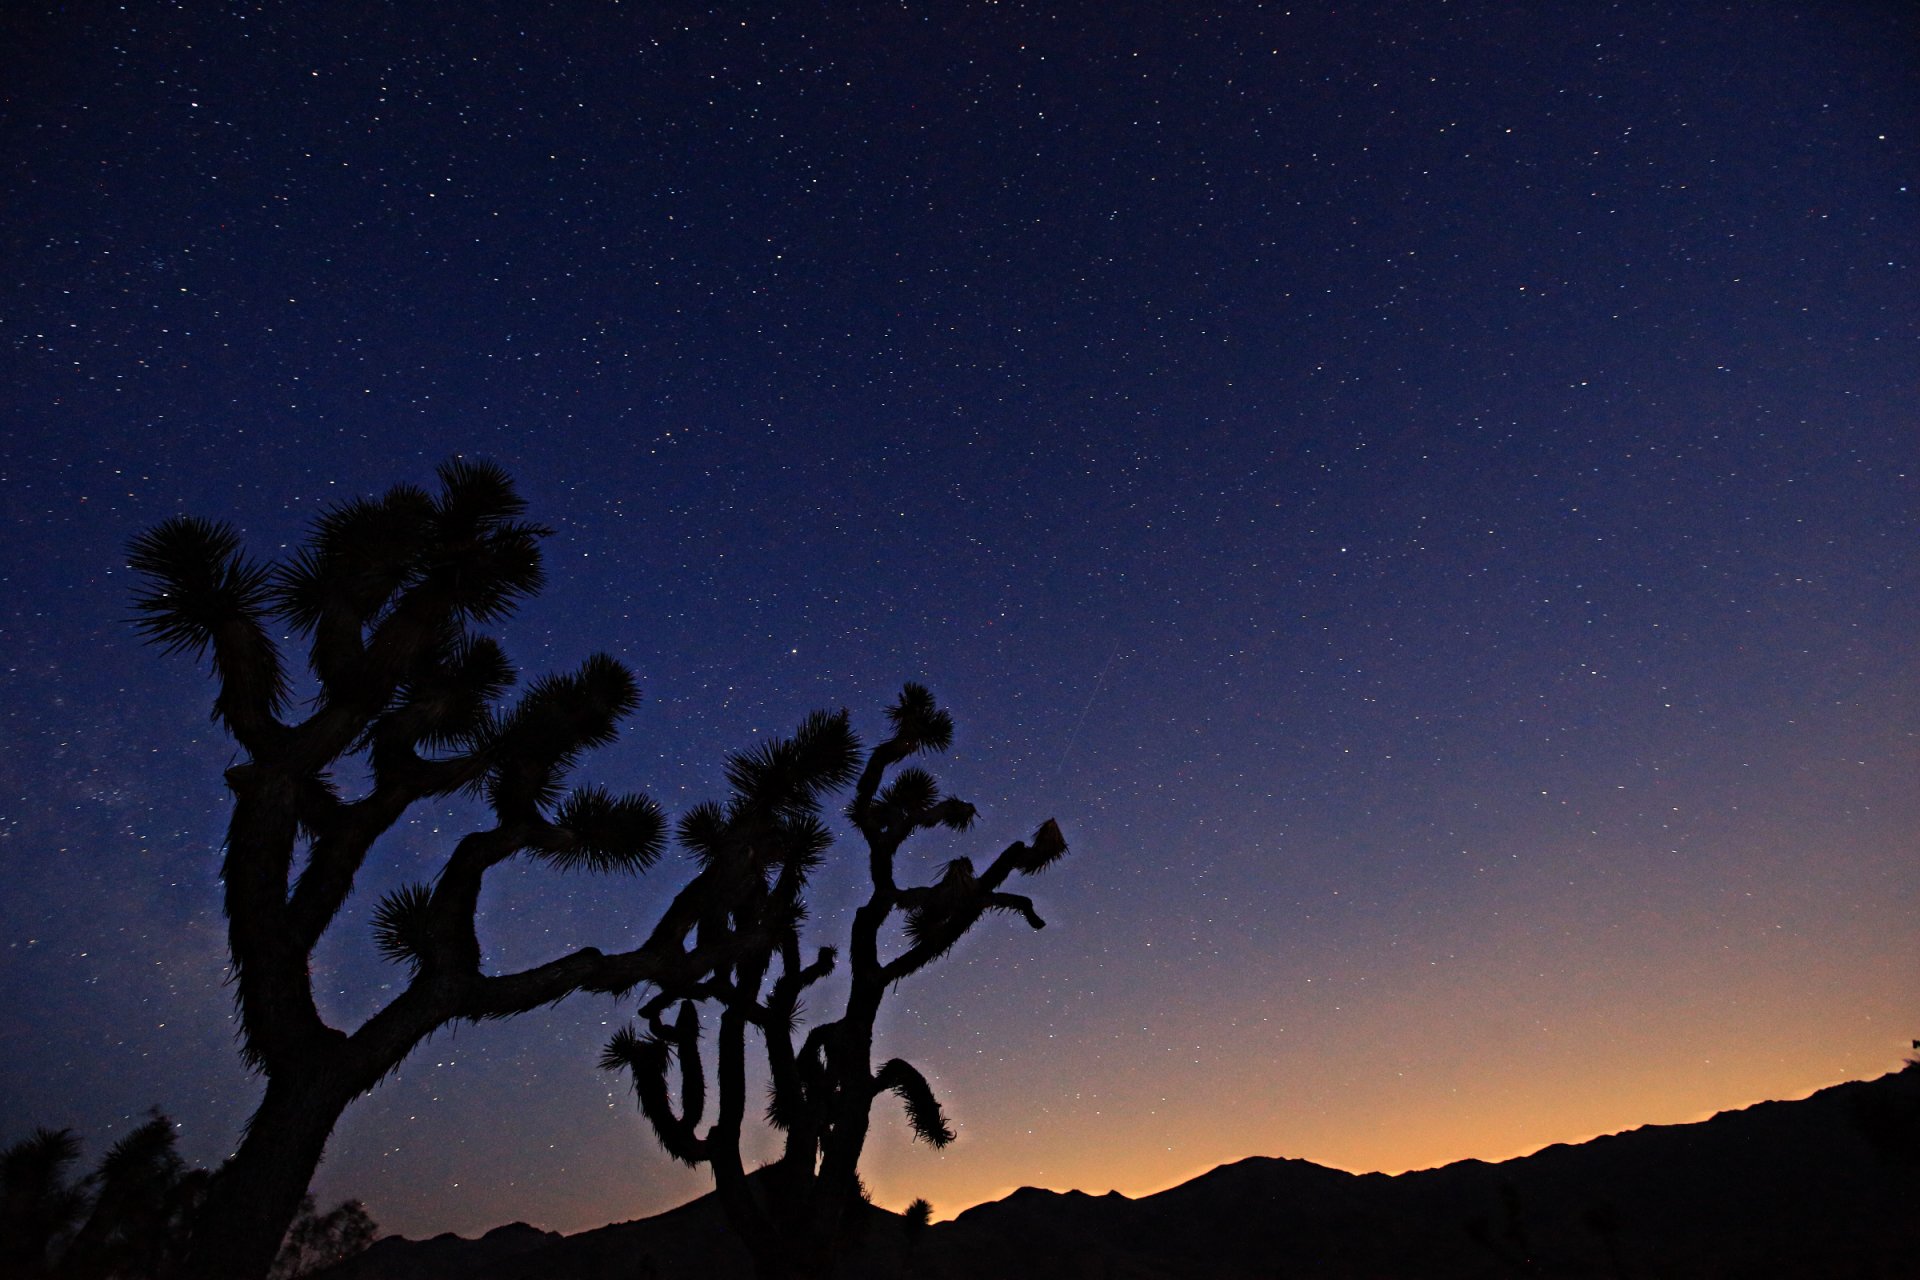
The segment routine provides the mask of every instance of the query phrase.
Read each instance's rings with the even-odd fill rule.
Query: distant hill
[[[842,1270],[849,1280],[912,1276],[917,1280],[1263,1280],[1398,1276],[1426,1278],[1561,1277],[1920,1277],[1920,1066],[1877,1079],[1841,1085],[1796,1102],[1768,1102],[1689,1125],[1651,1126],[1496,1164],[1471,1160],[1402,1175],[1355,1175],[1296,1160],[1255,1157],[1218,1168],[1176,1188],[1137,1199],[1025,1188],[928,1229],[909,1260],[899,1216],[874,1209],[863,1254]],[[710,1195],[666,1214],[565,1237],[516,1223],[471,1241],[449,1235],[421,1242],[389,1237],[327,1280],[745,1280],[750,1271]]]

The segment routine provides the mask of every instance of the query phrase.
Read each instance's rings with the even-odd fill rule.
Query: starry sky
[[[421,4],[10,4],[0,18],[0,348],[9,405],[0,429],[0,1142],[43,1124],[77,1127],[95,1156],[157,1103],[196,1163],[227,1153],[259,1090],[236,1058],[217,878],[232,746],[209,721],[206,675],[136,641],[126,542],[175,512],[232,520],[258,556],[282,555],[326,504],[418,481],[454,454],[501,461],[548,526],[549,589],[496,632],[529,677],[607,650],[637,672],[646,701],[579,775],[683,809],[721,793],[724,753],[843,705],[871,741],[903,680],[930,684],[959,726],[939,776],[983,812],[975,832],[925,841],[918,866],[989,853],[1057,816],[1073,853],[1032,887],[1049,929],[993,920],[891,999],[880,1050],[918,1063],[960,1128],[944,1154],[916,1146],[886,1103],[864,1169],[880,1204],[930,1197],[940,1217],[1023,1184],[1142,1194],[1253,1153],[1392,1172],[1704,1114],[1892,1069],[1920,1025],[1915,526],[1917,25],[1907,5],[1869,3],[1099,3],[473,4],[450,26]],[[344,1119],[315,1188],[413,1236],[521,1220],[576,1231],[672,1206],[708,1185],[658,1152],[622,1082],[593,1063],[628,1004],[579,998],[509,1023],[444,1031]],[[503,867],[482,901],[489,964],[516,968],[578,945],[631,946],[685,871],[671,860],[639,879]],[[315,963],[325,1013],[355,1023],[398,978],[369,945],[371,902],[432,868],[475,815],[459,802],[417,810],[390,837]],[[830,864],[814,899],[821,941],[845,927],[859,871]]]

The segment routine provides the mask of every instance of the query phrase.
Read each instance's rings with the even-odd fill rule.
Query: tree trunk
[[[334,1085],[327,1073],[315,1072],[298,1081],[269,1080],[264,1099],[249,1123],[239,1150],[215,1173],[196,1218],[188,1252],[177,1273],[181,1280],[262,1280],[270,1270],[286,1232],[296,1215],[337,1120],[354,1095],[350,1088]]]
[[[873,1100],[871,1066],[873,1030],[885,989],[876,976],[856,976],[838,1037],[828,1050],[828,1070],[834,1082],[833,1119],[824,1136],[818,1177],[813,1194],[811,1235],[829,1250],[837,1250],[845,1232],[847,1216],[861,1199],[858,1167],[870,1128]]]

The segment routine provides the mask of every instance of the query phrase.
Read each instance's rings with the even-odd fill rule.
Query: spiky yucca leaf
[[[929,815],[934,823],[957,832],[970,830],[978,815],[977,807],[949,795],[931,810]]]
[[[953,944],[965,929],[953,933],[956,924],[964,919],[969,908],[976,909],[974,899],[978,883],[971,859],[963,857],[949,861],[936,884],[903,896],[907,902],[904,925],[908,941],[916,946],[941,942],[943,950]]]
[[[585,787],[574,790],[559,807],[552,824],[563,836],[556,846],[536,850],[539,856],[564,870],[585,869],[599,872],[644,870],[656,860],[664,844],[665,818],[658,805],[644,795],[614,797],[600,787]]]
[[[843,709],[837,712],[816,711],[809,714],[795,732],[792,742],[798,769],[816,794],[844,786],[853,780],[860,766],[861,743],[851,727],[849,713]]]
[[[126,1194],[166,1188],[185,1171],[185,1162],[176,1154],[173,1122],[156,1112],[151,1118],[114,1144],[103,1158],[99,1167],[91,1177],[103,1196],[110,1189]]]
[[[150,589],[135,596],[136,626],[146,639],[170,652],[183,650],[202,657],[211,645],[218,688],[211,716],[252,747],[262,740],[251,735],[268,733],[287,696],[287,682],[278,651],[262,624],[271,607],[268,570],[243,558],[237,534],[226,524],[189,517],[174,517],[135,539],[130,549],[130,566],[146,580]]]
[[[0,1209],[4,1209],[4,1231],[0,1233],[0,1252],[21,1268],[21,1274],[50,1274],[40,1266],[53,1262],[49,1255],[56,1243],[67,1237],[86,1210],[88,1198],[84,1188],[68,1181],[68,1168],[79,1155],[79,1143],[71,1130],[42,1129],[0,1151]]]
[[[939,708],[931,692],[925,686],[910,681],[904,686],[898,700],[886,711],[894,737],[911,751],[944,752],[950,746],[954,724],[949,713]]]
[[[728,757],[725,773],[741,807],[769,812],[802,813],[814,807],[823,793],[844,785],[853,778],[859,764],[859,743],[851,728],[847,711],[811,713],[791,738],[777,738]]]
[[[608,744],[616,738],[618,721],[639,705],[638,687],[624,666],[602,653],[589,657],[577,673],[545,676],[534,682],[513,710],[489,731],[485,748],[495,763],[487,782],[487,796],[497,812],[511,812],[525,807],[544,808],[558,801],[561,777],[586,749]]]
[[[495,748],[502,753],[525,754],[550,759],[568,759],[587,749],[608,744],[616,738],[618,723],[638,706],[640,698],[637,682],[624,666],[606,654],[593,654],[573,673],[542,676],[534,681],[501,726]]]
[[[972,860],[966,857],[959,857],[949,861],[944,869],[940,880],[935,887],[935,894],[950,899],[958,899],[972,892],[977,883],[977,877]]]
[[[530,812],[544,811],[559,803],[563,793],[562,767],[546,760],[515,757],[497,764],[486,776],[482,789],[489,805],[499,816],[519,818]]]
[[[244,559],[237,533],[227,524],[191,517],[173,517],[136,538],[130,547],[129,566],[145,579],[149,589],[135,596],[136,626],[143,636],[168,652],[185,651],[202,658],[211,645],[215,672],[221,684],[211,714],[239,737],[270,728],[269,718],[283,707],[288,691],[279,653],[261,625],[270,607],[269,570]]]
[[[738,800],[771,808],[786,803],[791,792],[792,757],[788,740],[775,738],[727,756],[724,772]]]
[[[40,1126],[29,1136],[0,1151],[0,1181],[10,1188],[17,1180],[25,1182],[40,1182],[59,1175],[58,1171],[77,1159],[79,1152],[79,1141],[71,1129],[54,1130]]]
[[[956,831],[968,831],[977,816],[976,807],[953,796],[940,798],[936,781],[927,770],[908,768],[900,771],[876,798],[885,822],[890,826],[897,824],[921,827],[938,825]]]
[[[1049,819],[1038,828],[1031,839],[1016,856],[1014,867],[1024,875],[1032,875],[1044,870],[1055,862],[1067,852],[1068,847],[1063,835],[1055,820]]]
[[[457,615],[484,624],[498,622],[514,613],[522,601],[539,593],[546,582],[539,542],[552,531],[541,526],[514,524],[492,532],[458,558],[442,566],[434,575],[435,585],[443,590]]]
[[[877,800],[882,807],[904,816],[917,814],[935,804],[939,795],[938,783],[930,773],[923,769],[910,767],[900,770],[879,793]]]
[[[917,1139],[925,1141],[936,1148],[943,1148],[953,1141],[955,1135],[929,1085],[920,1072],[902,1059],[892,1059],[885,1064],[875,1078],[875,1092],[891,1091],[901,1098],[910,1124]]]
[[[217,628],[237,618],[258,622],[270,604],[268,590],[269,570],[245,559],[237,532],[228,524],[178,515],[137,536],[130,546],[129,566],[148,581],[150,590],[136,596],[137,627],[149,641],[160,644],[168,652],[183,650],[202,657]]]
[[[435,471],[443,489],[437,506],[443,520],[462,528],[482,527],[513,519],[525,513],[527,504],[517,491],[509,473],[501,466],[488,460],[472,460],[456,457],[439,465]]]
[[[326,618],[336,618],[358,628],[372,622],[401,590],[419,576],[431,542],[432,503],[426,493],[413,485],[398,485],[377,500],[357,498],[326,510],[314,523],[306,543],[275,575],[274,592],[280,614],[302,631],[312,631]]]
[[[904,914],[903,928],[907,941],[916,947],[932,942],[941,932],[949,916],[948,912],[935,909],[933,904],[922,903],[908,907]]]
[[[400,689],[395,710],[382,717],[401,729],[405,740],[435,749],[466,748],[485,738],[493,727],[489,706],[512,686],[513,668],[498,643],[489,637],[459,636],[439,660],[431,663]]]
[[[87,1209],[88,1196],[83,1186],[68,1181],[68,1167],[78,1157],[79,1145],[71,1130],[38,1129],[30,1136],[8,1147],[0,1157],[0,1207],[4,1207],[4,1232],[0,1232],[0,1255],[8,1255],[23,1275],[52,1274],[50,1265],[56,1244],[67,1238]]]
[[[381,956],[391,963],[404,964],[417,971],[423,962],[430,939],[430,888],[420,884],[408,884],[384,896],[376,907],[373,922],[375,945]]]
[[[670,1059],[670,1048],[663,1042],[649,1035],[639,1033],[630,1025],[617,1030],[603,1050],[598,1063],[599,1069],[607,1071],[624,1070],[638,1074],[663,1073]]]
[[[770,1127],[783,1132],[789,1131],[799,1123],[804,1113],[804,1106],[798,1081],[784,1080],[777,1075],[769,1079],[766,1088],[767,1100],[764,1112],[765,1120]]]
[[[677,825],[677,835],[680,842],[703,866],[712,865],[729,845],[730,829],[725,812],[718,803],[709,801],[700,803],[683,814]]]
[[[537,593],[545,581],[538,542],[552,530],[515,520],[526,508],[506,471],[493,463],[455,459],[437,469],[443,490],[435,506],[436,535],[444,551],[431,576],[434,583],[458,614],[485,623],[510,615],[521,600]]]
[[[67,1181],[67,1167],[81,1156],[81,1143],[70,1128],[39,1128],[0,1153],[0,1196],[16,1215],[30,1215],[55,1232],[60,1232],[83,1208],[87,1198]],[[13,1228],[22,1228],[24,1222],[9,1222]]]
[[[829,828],[813,813],[782,818],[776,825],[774,839],[769,842],[772,854],[779,863],[795,867],[802,881],[822,864],[833,843],[833,836]]]

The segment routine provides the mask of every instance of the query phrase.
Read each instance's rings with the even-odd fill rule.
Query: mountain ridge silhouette
[[[1687,1124],[1645,1126],[1494,1163],[1469,1159],[1422,1171],[1354,1174],[1291,1158],[1254,1156],[1217,1167],[1175,1187],[1137,1198],[1025,1187],[928,1228],[911,1250],[901,1217],[876,1207],[865,1221],[865,1243],[840,1270],[847,1279],[1001,1277],[1007,1280],[1254,1280],[1388,1276],[1740,1277],[1911,1276],[1920,1272],[1920,1071],[1913,1065],[1877,1079],[1836,1085],[1797,1101],[1766,1101]],[[471,1241],[449,1234],[418,1242],[391,1236],[327,1275],[327,1280],[612,1280],[749,1277],[748,1262],[709,1195],[657,1216],[566,1236],[512,1223]]]

